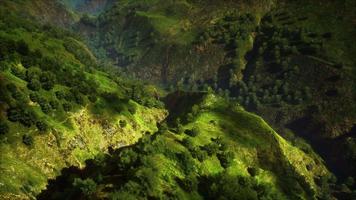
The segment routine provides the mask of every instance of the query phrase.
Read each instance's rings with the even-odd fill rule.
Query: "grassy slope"
[[[130,100],[125,106],[136,106],[136,114],[131,114],[127,111],[119,112],[112,110],[111,105],[100,97],[96,102],[100,105],[99,109],[90,103],[83,107],[77,105],[72,112],[67,113],[62,110],[55,111],[49,115],[44,114],[38,104],[31,101],[27,102],[34,112],[51,127],[51,131],[41,134],[35,127],[27,128],[17,123],[9,122],[10,132],[5,136],[1,137],[0,149],[1,153],[0,160],[0,199],[19,199],[31,197],[45,187],[48,178],[54,178],[63,167],[73,166],[84,167],[84,161],[106,151],[109,146],[116,148],[135,143],[146,131],[153,132],[157,130],[156,123],[164,118],[166,114],[164,110],[153,108],[148,108]],[[67,51],[63,45],[65,41],[61,39],[53,38],[42,32],[30,32],[17,27],[10,32],[0,31],[0,37],[17,40],[24,40],[29,46],[30,50],[40,50],[44,56],[55,57],[60,60],[73,71],[78,70],[86,71],[85,66],[71,53]],[[85,72],[90,81],[99,83],[98,88],[99,93],[112,92],[123,95],[124,89],[115,82],[104,72],[94,70]],[[10,70],[17,67],[21,71],[26,70],[18,60],[8,63],[11,69],[0,72],[1,81],[15,84],[27,98],[30,92],[26,86],[27,82],[13,75]],[[22,143],[22,134],[29,134],[34,136],[34,146],[28,147]],[[50,91],[40,90],[39,95],[48,98],[53,98],[54,93]],[[85,45],[71,37],[72,42],[78,43],[84,54],[90,54]],[[66,86],[56,84],[53,90],[69,90]],[[122,129],[119,125],[119,120],[124,120],[128,122],[127,126]]]
[[[281,190],[282,185],[278,185],[283,175],[283,170],[289,167],[298,174],[304,177],[308,185],[316,190],[316,187],[313,177],[325,175],[329,173],[322,163],[321,159],[313,153],[309,155],[303,152],[289,143],[281,137],[261,118],[251,113],[244,111],[242,107],[237,106],[231,107],[223,100],[213,96],[208,96],[200,106],[202,111],[194,121],[186,126],[185,128],[199,127],[202,130],[200,135],[193,139],[196,145],[203,145],[209,143],[211,138],[221,137],[230,144],[228,149],[233,151],[236,156],[233,165],[228,169],[228,173],[234,176],[239,175],[248,176],[247,167],[256,166],[261,169],[261,173],[255,178],[261,182],[270,183],[274,186],[274,190]],[[214,159],[206,162],[201,166],[206,171],[203,173],[214,174],[224,169],[216,166]],[[309,164],[313,165],[313,170],[309,171],[305,167]],[[211,120],[217,121],[218,126],[211,124]]]
[[[42,135],[36,134],[34,147],[30,150],[21,143],[21,134],[26,133],[36,133],[36,129],[26,129],[17,124],[11,124],[12,135],[7,144],[1,144],[1,160],[0,191],[4,198],[13,199],[17,195],[33,195],[43,188],[47,178],[57,175],[61,168],[71,165],[82,166],[85,159],[91,158],[105,150],[107,146],[120,146],[133,143],[138,139],[142,131],[148,130],[152,132],[156,131],[155,122],[160,120],[166,115],[163,110],[149,109],[131,102],[129,103],[138,106],[137,114],[133,116],[127,112],[119,115],[109,112],[109,105],[104,105],[100,116],[94,115],[90,107],[77,108],[74,112],[69,114],[59,113],[56,117],[43,116],[54,128],[53,133]],[[293,147],[281,138],[264,122],[258,117],[244,111],[240,108],[230,112],[222,111],[229,109],[223,101],[214,97],[209,97],[204,104],[208,108],[199,114],[193,123],[189,124],[185,127],[199,126],[204,131],[193,141],[198,145],[206,144],[212,137],[221,136],[228,141],[230,146],[236,153],[234,164],[228,171],[232,174],[247,175],[246,167],[254,165],[261,167],[262,173],[256,177],[261,182],[276,183],[281,173],[260,161],[258,155],[260,153],[276,165],[286,162],[291,164],[293,169],[306,177],[306,182],[314,188],[313,174],[321,175],[327,173],[321,162]],[[23,38],[32,49],[39,48],[49,55],[55,55],[64,60],[74,68],[83,67],[79,61],[62,46],[63,42],[57,39],[47,38],[39,33],[29,33],[19,28],[11,34],[0,32],[3,37]],[[87,75],[98,81],[100,90],[121,93],[118,86],[103,73],[95,71]],[[172,162],[163,156],[158,156],[151,159],[162,169],[160,173],[174,175],[181,173]],[[202,174],[215,174],[222,170],[215,156],[200,165]],[[26,82],[17,78],[9,72],[0,72],[7,81],[14,83],[27,94]],[[175,148],[186,152],[182,146],[173,139],[182,139],[182,136],[170,135],[163,139]],[[118,120],[124,118],[130,122],[124,132],[117,124]],[[306,171],[305,165],[311,163],[315,165],[312,171]],[[208,123],[212,118],[220,122],[216,127]],[[111,126],[109,130],[103,121],[109,120]],[[280,191],[282,186],[274,185],[274,190]],[[274,152],[275,157],[263,152]],[[37,104],[32,105],[41,114]],[[13,66],[23,67],[17,63],[12,63]],[[44,95],[50,95],[44,91],[40,91]],[[113,136],[108,137],[113,130]],[[108,134],[95,134],[99,132]],[[58,84],[55,88],[61,88]],[[225,130],[220,124],[224,124]],[[71,149],[73,143],[75,148]]]
[[[56,186],[55,184],[48,186],[49,190],[42,194],[40,199],[52,198],[59,199],[62,195],[67,195],[69,199],[80,198],[71,191],[73,178],[78,177],[83,179],[90,178],[96,181],[99,173],[101,177],[112,177],[98,180],[95,192],[90,194],[93,199],[109,198],[114,194],[119,199],[139,199],[154,198],[163,199],[167,198],[188,199],[194,199],[215,198],[201,191],[212,191],[212,188],[205,188],[195,189],[194,183],[187,192],[178,180],[184,180],[189,176],[194,176],[200,181],[199,185],[209,184],[200,179],[204,177],[214,177],[220,174],[230,177],[242,177],[255,181],[259,185],[268,185],[267,193],[275,196],[262,196],[268,199],[314,199],[315,197],[305,191],[313,191],[320,196],[320,189],[314,181],[314,177],[326,176],[330,175],[322,160],[312,152],[308,154],[295,147],[281,137],[261,118],[245,110],[237,104],[232,105],[220,97],[213,95],[207,95],[199,105],[200,110],[191,122],[183,126],[182,129],[200,129],[197,137],[191,137],[183,133],[179,134],[169,131],[161,131],[150,138],[146,137],[135,145],[125,148],[121,152],[137,152],[137,162],[131,157],[120,157],[120,153],[108,156],[108,160],[97,166],[95,164],[77,174],[66,173],[59,180],[65,181]],[[225,170],[222,166],[217,155],[208,156],[203,162],[191,157],[192,151],[183,143],[186,139],[190,140],[194,148],[212,143],[212,139],[220,138],[227,146],[228,152],[233,152],[234,156],[232,163]],[[249,167],[254,167],[259,172],[253,178],[248,171]],[[124,163],[131,162],[124,170],[119,171],[120,163]],[[191,159],[181,161],[178,155],[187,155]],[[295,183],[302,185],[302,189],[296,192]],[[221,187],[230,187],[222,182]],[[308,171],[306,165],[312,166]],[[239,199],[248,198],[243,196]],[[65,188],[60,187],[64,184]]]

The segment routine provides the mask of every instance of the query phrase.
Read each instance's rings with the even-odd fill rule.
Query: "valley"
[[[0,6],[0,199],[248,199],[355,199],[356,137],[355,133],[356,115],[355,20],[356,2],[345,0],[338,1],[234,0],[213,1],[189,0],[152,0],[142,1],[126,0],[30,1],[13,1],[3,0]]]

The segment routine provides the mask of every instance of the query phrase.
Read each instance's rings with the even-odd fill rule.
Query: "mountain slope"
[[[88,41],[94,49],[99,50],[98,55],[105,55],[115,61],[118,66],[126,67],[128,71],[134,73],[138,76],[159,83],[168,83],[173,84],[183,79],[191,79],[190,82],[195,82],[201,79],[204,80],[213,79],[215,73],[221,65],[230,63],[225,57],[225,52],[220,50],[224,47],[218,43],[210,44],[212,43],[198,44],[199,39],[203,37],[202,32],[211,27],[220,19],[224,17],[225,13],[238,13],[242,15],[246,13],[254,13],[257,19],[255,22],[251,22],[251,26],[255,25],[260,17],[273,5],[273,1],[251,1],[251,3],[230,1],[181,1],[146,1],[142,2],[134,1],[119,1],[110,9],[99,16],[95,23],[87,23],[78,27],[78,30],[88,35]],[[252,30],[246,34],[246,45],[245,51],[251,48]]]
[[[356,64],[355,56],[355,32],[354,25],[356,4],[352,1],[343,0],[337,1],[329,0],[322,2],[316,0],[312,1],[189,1],[122,1],[96,18],[84,18],[76,28],[87,37],[88,43],[99,57],[108,58],[123,70],[143,79],[159,83],[172,90],[177,88],[189,91],[206,90],[209,86],[218,92],[227,94],[236,99],[247,109],[260,115],[280,133],[291,140],[299,140],[294,135],[302,137],[312,144],[313,148],[326,160],[329,168],[341,178],[345,179],[349,176],[355,177],[355,140],[356,108],[353,102],[356,98],[355,81]]]
[[[0,167],[1,171],[0,180],[0,199],[23,199],[31,198],[44,188],[48,179],[56,177],[62,168],[72,166],[84,166],[86,160],[106,151],[110,147],[114,149],[134,143],[146,132],[153,132],[157,131],[156,124],[165,118],[166,111],[160,107],[152,93],[146,90],[147,86],[140,85],[97,70],[96,59],[82,42],[71,34],[60,29],[40,25],[21,18],[13,18],[1,24],[0,39],[1,47],[0,54],[1,62],[0,81],[1,100],[0,115]],[[11,22],[17,22],[11,26],[5,26]],[[5,17],[1,20],[10,19]]]
[[[251,1],[173,1],[151,0],[143,1],[119,0],[115,5],[98,16],[94,16],[110,1],[21,1],[5,1],[0,3],[0,199],[7,199],[119,199],[352,199],[355,183],[350,176],[354,176],[355,146],[355,79],[353,35],[354,3],[350,1],[304,1],[302,6],[296,1],[255,0]],[[162,99],[165,92],[143,80],[152,81],[177,91]],[[276,131],[261,118],[244,110],[241,105],[263,117]],[[312,148],[295,135],[303,136],[312,142]],[[338,182],[327,167],[341,178]],[[313,149],[317,150],[326,162],[316,154]],[[82,11],[91,15],[76,12],[76,8]],[[65,6],[72,5],[72,11]],[[117,68],[109,64],[115,62]]]
[[[0,1],[0,10],[2,13],[2,17],[6,12],[6,18],[14,18],[18,17],[29,18],[37,21],[41,23],[48,23],[63,27],[68,27],[74,23],[78,19],[77,15],[69,11],[65,6],[61,4],[57,1],[50,1],[40,0],[32,1],[28,0],[20,1],[6,1]]]
[[[203,100],[196,103],[193,113],[188,122],[175,128],[160,126],[160,131],[152,136],[146,136],[134,145],[89,162],[88,167],[82,170],[72,169],[63,170],[62,175],[55,181],[51,181],[47,190],[40,195],[38,199],[61,199],[65,197],[69,199],[84,199],[89,196],[94,199],[171,199],[261,199],[313,199],[327,194],[315,182],[330,175],[320,159],[312,153],[306,153],[293,146],[282,138],[259,117],[245,111],[239,106],[216,96],[203,94]],[[188,116],[182,113],[182,119]],[[84,180],[82,185],[76,184]],[[93,187],[88,188],[91,181]],[[228,186],[224,181],[230,181]]]

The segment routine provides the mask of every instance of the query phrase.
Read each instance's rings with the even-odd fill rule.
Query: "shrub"
[[[17,52],[18,52],[22,55],[28,55],[29,53],[29,49],[28,44],[23,40],[21,40],[16,43],[17,48]]]
[[[51,100],[49,103],[51,107],[51,108],[55,110],[59,108],[59,102],[55,100]]]
[[[97,97],[94,95],[90,95],[88,98],[90,102],[95,103],[97,101]]]
[[[178,184],[182,187],[182,189],[188,192],[192,192],[197,190],[197,187],[198,181],[195,175],[193,174],[192,174],[188,176],[187,175],[185,179],[179,179],[177,180]]]
[[[21,110],[18,108],[10,108],[10,110],[9,108],[7,112],[7,116],[9,120],[9,121],[14,122],[16,122],[20,120],[21,116]]]
[[[18,108],[14,107],[16,108],[10,108],[7,110],[7,114],[9,121],[15,122],[19,122],[24,125],[24,126],[29,127],[34,123],[37,118],[37,117],[32,110],[26,110],[22,108]]]
[[[63,110],[67,112],[71,111],[72,109],[72,105],[69,103],[65,103],[61,106],[63,106]]]
[[[217,153],[219,150],[219,145],[218,145],[215,143],[211,143],[206,145],[205,145],[201,148],[204,150],[208,153],[209,156],[213,156],[212,155]]]
[[[223,152],[218,154],[217,153],[217,158],[219,159],[221,166],[225,168],[229,167],[232,163],[233,162],[234,156],[233,152]]]
[[[134,165],[134,163],[138,160],[138,156],[136,152],[131,149],[125,149],[121,151],[119,155],[119,160],[118,165],[120,169],[126,169]]]
[[[56,91],[55,93],[57,98],[60,100],[65,98],[66,95],[65,92],[61,91]]]
[[[7,123],[3,121],[0,121],[0,135],[4,135],[8,133],[9,131],[9,127]]]
[[[194,127],[194,128],[190,130],[191,129],[187,129],[183,132],[186,134],[192,137],[195,137],[199,135],[200,131],[198,127]]]
[[[50,104],[46,102],[42,102],[41,104],[40,102],[40,105],[42,112],[46,114],[50,113],[52,108],[51,108]]]
[[[31,101],[34,102],[39,102],[40,98],[39,94],[35,92],[32,93],[31,92],[29,96]]]
[[[37,127],[39,131],[44,132],[48,130],[48,126],[46,122],[42,121],[38,121],[37,123],[36,121],[36,127]]]
[[[73,186],[80,190],[84,195],[89,196],[95,193],[96,189],[97,189],[97,185],[95,181],[89,178],[83,180],[79,178],[75,178],[73,184]]]
[[[37,79],[33,79],[29,81],[27,85],[28,89],[35,91],[39,91],[41,89],[41,85],[40,83]]]
[[[26,72],[26,80],[29,81],[33,79],[37,79],[38,80],[42,72],[40,71],[42,70],[37,67],[30,67]]]
[[[206,151],[204,151],[200,148],[195,148],[191,151],[192,157],[197,159],[201,162],[202,162],[207,159],[208,155]]]
[[[12,74],[13,74],[21,79],[25,80],[26,79],[26,75],[24,71],[17,67],[12,67],[11,70]]]
[[[22,140],[24,144],[28,146],[32,146],[33,144],[33,137],[31,135],[27,134],[25,134],[24,136],[23,134]]]
[[[121,120],[120,119],[119,124],[121,128],[124,128],[128,125],[127,124],[126,120]]]
[[[247,171],[248,171],[249,174],[253,177],[257,175],[258,175],[258,169],[255,167],[248,167]]]
[[[190,154],[185,152],[180,152],[182,153],[177,153],[176,156],[182,168],[185,173],[185,174],[189,174],[195,171],[195,166],[194,161]]]
[[[12,97],[19,102],[26,103],[27,98],[26,97],[23,93],[17,90],[16,91],[12,93]]]
[[[182,140],[182,145],[184,146],[191,151],[192,150],[194,149],[194,145],[191,139],[192,138],[187,137]]]
[[[17,88],[15,84],[11,83],[10,83],[6,85],[6,89],[12,94],[16,92],[17,90]]]
[[[84,105],[84,98],[82,94],[80,93],[76,93],[75,95],[74,93],[75,102],[79,105]]]

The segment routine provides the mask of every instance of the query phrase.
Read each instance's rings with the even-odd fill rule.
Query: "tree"
[[[134,164],[138,159],[138,155],[134,150],[130,149],[123,149],[119,154],[119,158],[118,165],[120,169],[124,170],[129,168],[134,165]]]
[[[259,171],[256,167],[248,167],[247,171],[248,171],[249,174],[253,177],[257,175],[258,175]]]
[[[184,146],[191,151],[192,150],[194,149],[194,145],[192,139],[188,137],[185,137],[182,141],[182,145]]]
[[[94,95],[89,95],[88,99],[89,99],[90,102],[95,103],[97,101],[97,97]]]
[[[9,121],[14,122],[16,122],[20,120],[21,116],[21,110],[18,108],[9,108],[7,111],[7,116]]]
[[[121,120],[120,119],[119,124],[121,128],[124,128],[128,125],[127,124],[126,120]]]
[[[39,102],[42,112],[46,114],[50,113],[52,109],[51,105],[46,101],[44,102]]]
[[[12,94],[16,92],[17,90],[17,88],[15,84],[11,83],[10,83],[6,85],[6,89]]]
[[[18,52],[22,55],[28,55],[29,53],[29,49],[28,44],[23,40],[21,40],[16,43],[17,48],[17,52]]]
[[[53,89],[55,81],[55,76],[50,72],[45,72],[44,74],[43,72],[40,78],[40,80],[42,84],[42,88],[48,91],[52,89]]]
[[[215,143],[210,143],[208,144],[203,146],[202,149],[206,151],[207,152],[209,156],[213,156],[212,155],[217,153],[219,150],[219,145]]]
[[[28,82],[27,86],[30,90],[37,91],[39,91],[41,88],[41,83],[36,79],[32,79]]]
[[[183,132],[186,134],[192,137],[195,137],[199,135],[200,131],[198,127],[194,127],[193,129],[187,129]]]
[[[195,148],[191,151],[192,157],[197,159],[201,162],[202,162],[207,159],[208,155],[207,152],[198,147],[199,148]]]
[[[178,182],[181,187],[186,191],[188,192],[192,192],[197,190],[198,181],[196,175],[194,175],[193,173],[185,177],[185,179],[178,179]]]
[[[217,154],[217,158],[218,158],[222,167],[227,168],[233,163],[234,157],[234,153],[229,151],[228,152],[224,152]]]
[[[52,109],[57,110],[59,107],[59,102],[56,100],[51,100],[49,103]]]
[[[14,122],[19,122],[24,125],[24,126],[29,127],[33,124],[37,118],[37,117],[33,111],[31,110],[26,110],[22,108],[14,107],[13,108],[9,108],[7,111],[7,114],[9,121]]]
[[[9,132],[9,128],[8,124],[4,121],[0,121],[0,135],[4,135],[8,133]]]
[[[64,91],[56,91],[55,93],[57,98],[60,100],[65,98],[66,95]]]
[[[36,92],[32,92],[32,94],[31,92],[29,96],[31,101],[34,102],[39,102],[40,97],[38,93]]]
[[[72,107],[72,105],[71,104],[66,102],[66,103],[63,104],[62,107],[63,105],[63,110],[67,112],[71,111]]]
[[[33,137],[31,135],[27,134],[25,134],[24,136],[23,134],[22,140],[24,144],[28,146],[32,146],[33,144]]]
[[[39,131],[44,132],[48,130],[48,126],[46,122],[44,121],[40,121],[36,122],[36,127],[37,127]]]
[[[93,179],[89,178],[88,178],[84,180],[79,178],[75,178],[73,184],[74,187],[78,189],[86,196],[90,196],[94,194],[97,188],[97,184],[96,183]]]

